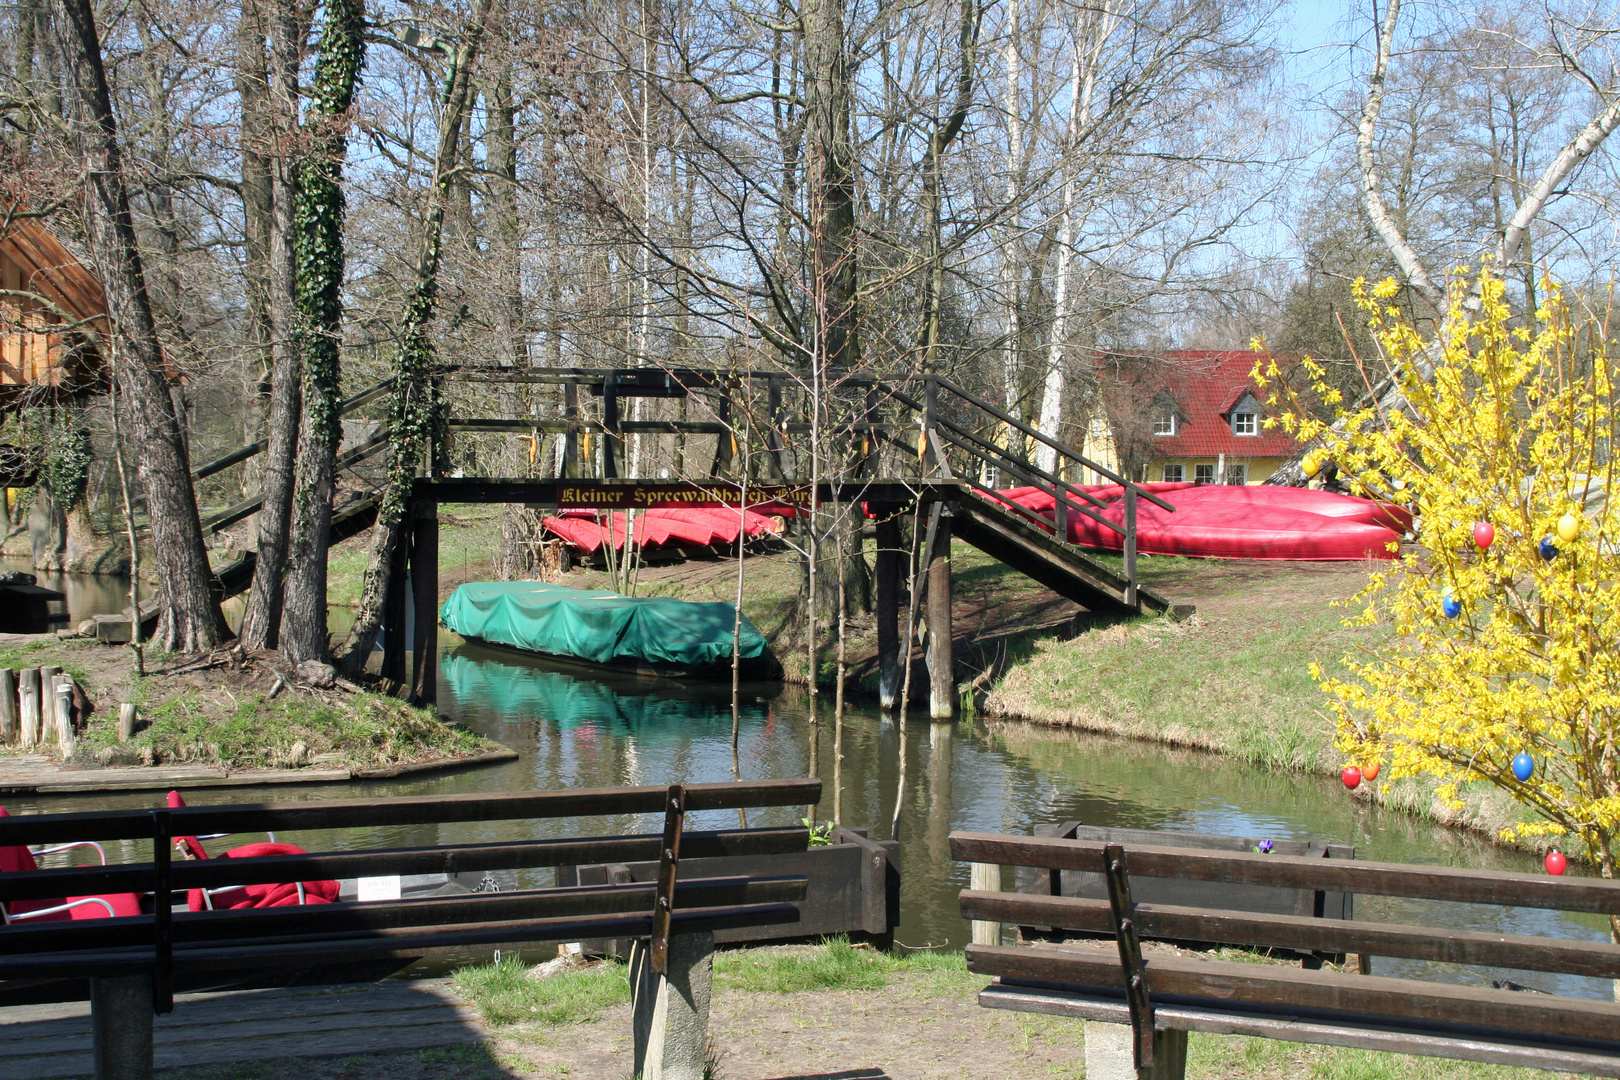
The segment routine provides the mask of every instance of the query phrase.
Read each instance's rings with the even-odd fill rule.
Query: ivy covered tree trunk
[[[79,144],[86,177],[83,206],[86,241],[102,284],[112,328],[110,350],[129,412],[139,478],[146,494],[156,574],[163,588],[157,638],[168,648],[182,653],[212,649],[230,635],[211,588],[211,576],[191,479],[188,452],[157,334],[122,172],[120,148],[93,10],[88,0],[60,0],[56,31],[70,86],[76,96]]]
[[[297,191],[293,150],[297,119],[299,45],[307,29],[290,0],[262,0],[245,6],[243,18],[251,32],[239,35],[240,49],[252,51],[239,59],[263,92],[244,99],[244,135],[251,129],[259,141],[265,192],[256,213],[262,216],[263,335],[267,343],[271,388],[255,575],[241,629],[242,643],[251,648],[276,648],[282,619],[283,579],[289,540],[295,457],[300,424],[302,367],[295,330],[297,285],[293,245]],[[263,47],[266,35],[271,43],[268,61]]]
[[[456,49],[446,76],[440,110],[440,128],[435,167],[414,286],[406,303],[395,375],[396,380],[386,489],[373,534],[359,607],[340,665],[350,678],[362,671],[375,644],[389,583],[389,568],[406,530],[412,484],[418,464],[425,459],[442,434],[438,394],[430,376],[436,352],[428,329],[436,311],[438,274],[447,196],[460,168],[462,136],[469,104],[471,72],[491,5],[489,0],[482,0],[462,44]]]
[[[328,534],[330,529],[336,450],[342,437],[339,410],[341,374],[342,290],[345,264],[343,233],[345,202],[340,183],[347,142],[348,115],[364,54],[364,10],[359,0],[332,0],[327,7],[307,122],[312,145],[299,165],[294,231],[297,292],[297,333],[302,363],[302,403],[292,506],[293,523],[284,587],[280,649],[293,663],[328,658],[326,595]]]

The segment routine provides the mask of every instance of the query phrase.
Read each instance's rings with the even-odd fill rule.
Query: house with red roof
[[[1085,454],[1144,481],[1189,482],[1204,484],[1250,485],[1262,483],[1300,447],[1294,438],[1278,430],[1265,428],[1266,395],[1250,377],[1258,355],[1248,350],[1175,350],[1145,355],[1107,354],[1099,359],[1100,412],[1091,419]]]

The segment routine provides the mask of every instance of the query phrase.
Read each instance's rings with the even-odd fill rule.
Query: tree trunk
[[[300,163],[295,230],[299,341],[302,363],[302,403],[298,436],[287,574],[283,594],[284,616],[280,647],[290,661],[323,660],[329,655],[326,611],[327,554],[335,477],[334,455],[342,436],[338,408],[341,386],[342,289],[345,263],[343,234],[344,198],[340,183],[347,142],[348,113],[363,58],[364,12],[359,0],[334,0],[328,5],[312,93],[310,125],[315,142]]]
[[[215,648],[229,633],[211,589],[211,575],[191,481],[188,452],[174,407],[170,380],[159,345],[123,177],[117,132],[93,11],[88,0],[59,0],[58,42],[70,72],[70,85],[77,93],[80,144],[87,180],[83,211],[87,245],[101,281],[112,328],[111,354],[120,360],[115,372],[128,402],[138,473],[146,494],[156,572],[164,589],[157,636],[167,648],[183,653]]]
[[[289,538],[294,469],[301,405],[301,362],[295,333],[296,281],[293,244],[296,189],[292,145],[297,113],[297,71],[304,28],[288,0],[261,0],[273,5],[271,17],[257,22],[253,57],[265,81],[265,92],[256,104],[263,110],[255,125],[262,135],[268,198],[267,219],[261,227],[264,234],[265,334],[269,348],[271,390],[255,574],[240,637],[249,648],[275,648],[279,642],[285,569]],[[265,63],[262,41],[267,29],[271,45],[269,64]],[[244,126],[250,122],[244,106]]]
[[[811,302],[816,306],[811,319],[818,339],[811,349],[831,368],[848,368],[859,356],[857,294],[858,290],[854,146],[851,130],[851,63],[845,31],[845,0],[809,0],[801,6],[806,69],[806,124],[809,141],[809,216],[813,231]]]
[[[407,303],[396,365],[393,422],[387,485],[372,534],[371,546],[358,611],[340,662],[350,678],[362,671],[375,643],[388,587],[389,567],[404,536],[411,504],[410,491],[418,464],[429,460],[440,426],[438,395],[429,374],[435,358],[433,342],[427,331],[436,311],[438,277],[446,201],[461,158],[461,140],[467,117],[472,70],[492,1],[482,0],[462,42],[454,54],[441,98],[439,142],[415,281]]]

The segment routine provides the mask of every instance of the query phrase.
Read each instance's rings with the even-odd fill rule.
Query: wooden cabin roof
[[[102,358],[94,347],[94,339],[108,331],[105,298],[99,281],[38,219],[26,217],[0,218],[0,410],[29,402],[42,404],[92,391],[104,377]]]

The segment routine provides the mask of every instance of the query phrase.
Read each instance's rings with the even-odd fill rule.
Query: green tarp
[[[441,624],[463,636],[557,656],[577,658],[601,664],[639,660],[690,668],[730,661],[736,608],[728,602],[689,602],[668,598],[631,598],[609,591],[581,590],[535,582],[483,582],[463,584],[449,597],[440,611]],[[742,619],[739,653],[743,660],[764,656],[767,644],[746,617]]]

